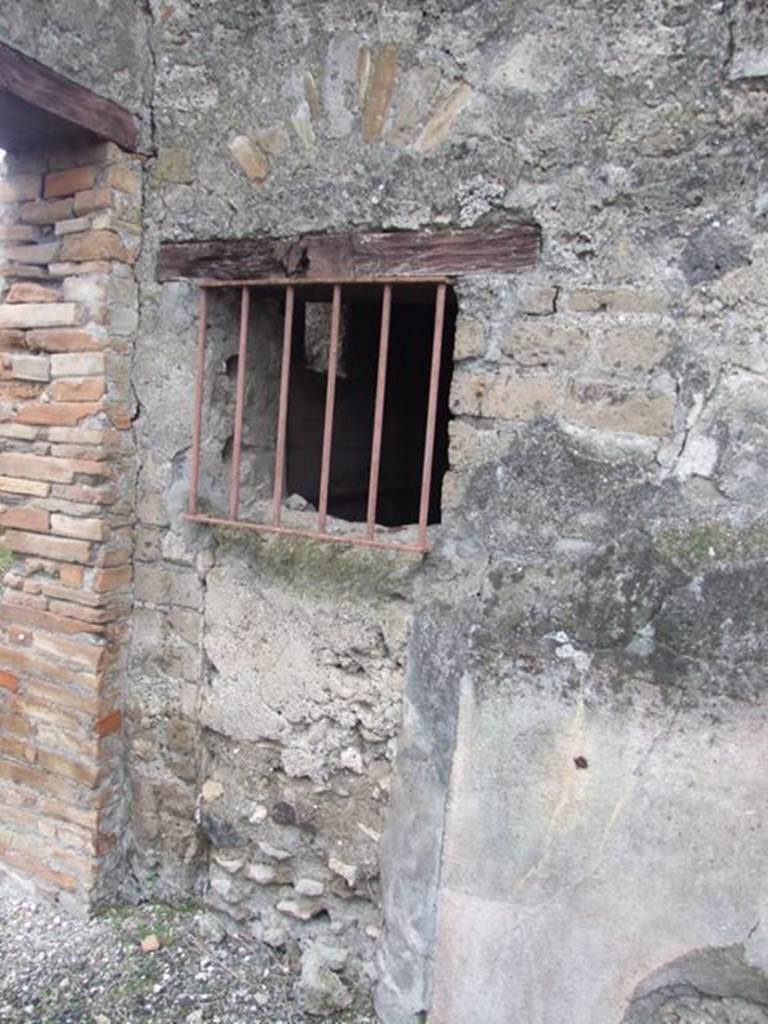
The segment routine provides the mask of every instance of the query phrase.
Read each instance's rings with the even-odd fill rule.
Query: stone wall
[[[7,560],[0,611],[2,626],[0,649],[0,864],[81,907],[115,890],[124,853],[125,803],[121,729],[133,538],[133,451],[129,431],[133,409],[129,380],[131,345],[138,321],[132,265],[139,245],[140,166],[111,144],[10,157],[0,184],[0,234],[4,264],[0,318],[0,473],[2,544]]]
[[[684,1012],[764,1003],[765,944],[760,867],[768,851],[758,822],[762,779],[766,360],[765,12],[754,2],[491,2],[203,4],[174,0],[143,12],[152,75],[141,113],[152,130],[138,276],[142,318],[131,376],[139,401],[135,616],[127,678],[131,885],[138,894],[195,892],[231,926],[304,951],[306,996],[322,1009],[364,990],[377,943],[377,1006],[386,1024],[483,1020],[637,1020],[678,999]],[[160,241],[361,230],[503,225],[524,218],[540,224],[543,240],[540,267],[526,277],[459,279],[449,472],[434,552],[420,563],[208,530],[186,522],[196,296],[190,284],[156,283]],[[111,73],[108,63],[84,83],[99,91]]]
[[[503,4],[325,4],[201,15],[182,3],[154,22],[156,160],[150,162],[144,299],[145,337],[136,361],[145,526],[165,657],[150,673],[139,660],[132,677],[134,713],[155,741],[131,773],[158,788],[133,806],[164,837],[182,836],[177,857],[155,854],[155,866],[191,864],[208,901],[263,936],[287,933],[307,952],[319,938],[367,963],[379,923],[359,901],[346,908],[325,856],[338,839],[344,863],[357,864],[357,820],[378,833],[382,806],[374,777],[338,760],[349,746],[375,765],[367,740],[347,741],[334,709],[346,666],[362,657],[328,641],[325,608],[334,608],[360,632],[387,621],[390,582],[349,606],[344,589],[358,593],[354,557],[212,534],[184,525],[195,298],[186,284],[155,285],[153,255],[160,240],[347,230],[501,225],[523,217],[542,225],[541,269],[521,280],[489,277],[459,280],[449,472],[436,549],[393,603],[410,627],[396,672],[368,654],[353,679],[365,682],[368,718],[387,722],[390,703],[369,680],[388,670],[395,695],[407,677],[393,799],[381,852],[386,932],[378,957],[378,1007],[384,1021],[415,1021],[434,1003],[436,1021],[504,1018],[506,1005],[539,1020],[567,1012],[593,1019],[619,1018],[643,977],[690,948],[743,940],[760,843],[753,833],[736,868],[742,893],[719,901],[710,858],[729,862],[728,839],[755,793],[723,762],[725,784],[745,793],[720,830],[724,807],[691,799],[676,765],[713,780],[687,739],[667,743],[667,726],[729,746],[754,714],[749,683],[713,732],[709,697],[679,699],[675,673],[659,667],[673,626],[660,625],[699,577],[668,545],[703,551],[712,530],[726,537],[710,563],[713,572],[753,573],[752,535],[761,506],[760,459],[764,397],[760,286],[764,258],[758,128],[766,105],[751,53],[756,10],[748,5]],[[603,900],[630,918],[652,885],[643,862],[679,895],[675,925],[657,908],[616,943],[614,919],[587,927]],[[672,857],[661,820],[671,815],[672,829],[700,824],[709,842]],[[651,750],[657,787],[637,783],[630,751]],[[549,985],[547,967],[555,933],[564,935],[558,985]],[[342,786],[365,815],[337,816],[334,788]],[[703,882],[688,914],[682,908],[690,895],[675,864]],[[329,914],[296,921],[298,896]],[[333,711],[316,704],[315,679],[326,678]],[[289,892],[301,878],[325,886],[318,897]],[[579,948],[612,948],[592,971]],[[203,64],[195,55],[213,37],[221,59]],[[197,616],[189,633],[171,620],[186,610]],[[171,748],[198,736],[195,759]],[[637,854],[639,819],[653,838]],[[264,857],[261,839],[291,859]],[[583,806],[574,797],[588,784],[596,786]],[[139,860],[153,848],[138,832]],[[595,724],[587,746],[579,718]],[[602,739],[627,734],[629,748]]]

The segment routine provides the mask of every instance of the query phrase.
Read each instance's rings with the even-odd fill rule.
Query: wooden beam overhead
[[[97,139],[113,141],[128,151],[136,151],[138,136],[138,120],[133,114],[117,104],[96,94],[4,43],[0,43],[0,106],[7,114],[0,122],[0,145],[11,150],[32,148],[37,145],[50,145],[51,138],[57,136],[56,126],[60,126],[60,142],[65,144],[76,139],[86,141]]]
[[[540,248],[540,228],[536,224],[524,223],[501,229],[443,231],[432,233],[410,231],[372,234],[312,235],[290,239],[246,239],[199,242],[162,243],[156,271],[159,280],[187,279],[229,281],[255,280],[287,277],[297,280],[416,277],[427,277],[474,274],[506,274],[534,268]]]

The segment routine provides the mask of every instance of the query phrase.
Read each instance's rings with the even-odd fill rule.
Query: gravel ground
[[[36,905],[0,887],[0,1024],[262,1024],[318,1024],[320,1018],[303,1015],[293,996],[299,965],[287,954],[275,952],[267,946],[231,937],[213,943],[201,937],[200,911],[194,907],[173,908],[160,904],[121,908],[89,920],[66,918],[47,905]],[[325,1017],[321,1024],[374,1024],[373,1016],[342,1014],[332,1021]],[[141,939],[154,934],[161,944],[157,952],[142,952]]]

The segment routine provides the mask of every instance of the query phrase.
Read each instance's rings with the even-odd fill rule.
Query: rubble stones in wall
[[[269,942],[298,941],[308,958],[304,971],[306,987],[318,990],[312,998],[344,1004],[346,990],[306,953],[326,934],[353,954],[356,968],[368,970],[380,924],[377,845],[384,819],[398,717],[409,609],[403,598],[411,589],[412,564],[397,558],[375,579],[365,552],[308,549],[304,542],[277,539],[267,542],[228,537],[216,552],[216,564],[206,575],[204,646],[207,666],[200,707],[208,780],[200,791],[197,817],[213,851],[207,902]],[[301,593],[293,585],[299,565],[304,573]]]
[[[347,596],[333,579],[328,587],[306,585],[303,594],[297,594],[292,584],[277,573],[255,575],[250,562],[219,555],[216,566],[207,574],[204,642],[210,673],[201,708],[202,723],[242,741],[272,740],[283,746],[282,765],[287,774],[322,781],[330,772],[347,769],[362,775],[371,759],[390,758],[399,714],[399,682],[403,668],[408,617],[407,610],[391,599],[361,601]],[[335,565],[329,557],[329,572],[365,573],[364,564],[356,570],[348,556],[344,566]],[[301,565],[301,541],[288,541]],[[249,670],[241,671],[244,658]]]

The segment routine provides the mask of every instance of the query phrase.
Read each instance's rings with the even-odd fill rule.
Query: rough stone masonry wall
[[[263,937],[277,921],[307,948],[324,928],[327,943],[369,959],[369,905],[340,902],[327,841],[346,846],[383,818],[376,782],[345,750],[357,749],[366,767],[385,761],[362,730],[379,719],[388,748],[401,678],[406,684],[388,826],[380,848],[386,928],[378,965],[379,1014],[390,1024],[421,1022],[430,1006],[437,1024],[509,1020],[597,1022],[656,1020],[659,1012],[731,1014],[733,1001],[757,1019],[766,1000],[761,799],[764,764],[765,553],[766,31],[764,5],[750,0],[547,0],[389,0],[207,4],[188,0],[152,0],[141,13],[147,40],[145,76],[130,70],[116,84],[144,83],[144,124],[154,130],[146,180],[145,243],[138,265],[143,319],[132,376],[139,396],[138,613],[130,658],[129,723],[134,875],[142,892],[197,889]],[[540,270],[526,280],[460,280],[450,473],[436,551],[406,583],[370,571],[374,561],[191,529],[184,523],[196,297],[186,284],[157,285],[154,267],[159,241],[352,230],[492,226],[525,217],[540,223],[543,239]],[[40,35],[42,51],[73,70],[93,25],[85,16],[76,34]],[[130,55],[108,51],[83,84],[108,93]],[[306,923],[275,905],[302,898],[329,906]],[[10,3],[6,30],[31,17],[28,4]],[[302,877],[325,887],[318,897],[292,889]],[[346,626],[369,639],[360,652],[346,638]],[[335,815],[341,799],[366,813]],[[345,930],[344,905],[361,920]],[[243,714],[227,720],[233,694]]]
[[[125,845],[125,807],[122,741],[122,691],[131,585],[133,456],[130,431],[133,408],[129,379],[131,347],[138,320],[136,285],[132,268],[139,242],[140,165],[110,143],[59,151],[8,156],[0,183],[0,251],[3,257],[0,328],[0,541],[9,561],[0,606],[0,867],[29,880],[74,906],[87,906],[116,888]]]
[[[348,845],[358,838],[357,813],[335,818],[335,787],[351,788],[356,776],[339,754],[356,746],[367,768],[378,761],[354,718],[361,681],[368,715],[386,722],[402,669],[329,643],[343,636],[330,611],[359,631],[370,615],[408,676],[389,824],[381,850],[386,931],[378,962],[378,1008],[386,1022],[416,1022],[432,1005],[437,1024],[477,1019],[618,1021],[642,979],[696,947],[714,950],[709,992],[749,994],[746,937],[759,916],[761,833],[743,829],[757,803],[761,621],[759,525],[764,506],[764,117],[759,10],[749,3],[486,2],[232,5],[226,11],[179,1],[157,10],[153,23],[155,158],[149,167],[143,334],[135,365],[139,397],[140,513],[148,539],[145,602],[165,654],[147,660],[139,640],[132,672],[137,862],[178,879],[178,864],[207,866],[206,897],[263,935],[278,921],[307,950],[317,938],[369,960],[366,925],[349,927],[325,855],[328,836]],[[159,240],[502,224],[524,217],[542,225],[541,269],[526,279],[459,280],[451,465],[436,552],[414,573],[412,588],[358,587],[372,564],[314,549],[303,552],[184,526],[195,301],[192,288],[153,282]],[[324,886],[305,925],[284,907],[301,877]],[[334,734],[345,701],[360,738],[329,749],[319,728]],[[409,623],[405,649],[386,640],[389,607]],[[377,807],[375,777],[360,775],[358,806]],[[725,945],[746,965],[725,981]],[[336,666],[361,664],[345,692]],[[306,699],[327,678],[328,700]],[[198,58],[215,39],[216,61]]]

